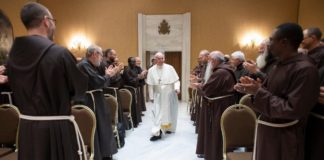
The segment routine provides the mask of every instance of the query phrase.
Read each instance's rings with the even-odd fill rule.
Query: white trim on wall
[[[182,46],[179,46],[181,54],[182,60],[182,72],[181,77],[182,81],[181,88],[181,99],[186,102],[189,98],[188,91],[190,72],[190,68],[191,46],[191,13],[184,13],[186,14],[181,14],[182,16]],[[146,39],[145,35],[146,31],[146,20],[147,16],[151,16],[152,18],[152,15],[145,15],[139,12],[138,17],[138,55],[142,60],[142,68],[146,68],[147,64],[146,63],[146,55],[145,53],[147,49],[146,43]],[[159,51],[159,48],[156,48],[155,51]],[[179,16],[179,14],[177,14],[173,16]],[[169,17],[173,15],[165,15]],[[159,16],[164,16],[162,15],[156,15]]]

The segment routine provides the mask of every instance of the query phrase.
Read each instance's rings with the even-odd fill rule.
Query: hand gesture
[[[8,82],[8,77],[4,75],[0,75],[0,84],[3,84]]]
[[[107,68],[106,66],[105,73],[105,74],[110,76],[111,77],[115,75],[116,73],[116,66],[115,68],[111,65]]]
[[[256,80],[253,79],[247,76],[243,76],[245,77],[241,77],[240,80],[241,83],[236,83],[238,84],[234,85],[234,89],[238,91],[239,92],[249,94],[255,95],[260,87],[261,87],[261,80],[259,78]]]
[[[4,65],[1,65],[0,68],[0,75],[4,74],[4,73],[6,69]]]
[[[115,69],[116,73],[120,73],[122,69],[123,71],[124,67],[124,64],[122,63],[119,63],[115,64]]]
[[[191,83],[195,83],[198,82],[199,78],[198,77],[194,75],[190,75],[190,81]]]
[[[318,100],[319,103],[324,104],[324,86],[321,86],[320,89],[320,94]]]
[[[190,87],[196,89],[202,86],[202,84],[200,83],[192,83],[191,82]]]
[[[257,66],[256,62],[253,61],[253,60],[249,60],[243,63],[243,67],[251,73],[255,73],[259,72],[259,68]]]

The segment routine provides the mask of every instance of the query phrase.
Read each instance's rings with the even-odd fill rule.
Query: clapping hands
[[[238,84],[234,85],[234,89],[239,92],[249,94],[255,95],[260,87],[261,87],[261,80],[259,78],[256,80],[253,79],[247,76],[245,76],[240,78],[240,83],[236,83]]]

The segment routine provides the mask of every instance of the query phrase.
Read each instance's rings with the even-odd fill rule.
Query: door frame
[[[190,73],[190,69],[191,61],[190,62],[191,56],[191,43],[190,39],[191,35],[191,13],[184,13],[183,15],[182,13],[183,21],[183,25],[182,44],[181,49],[183,50],[178,51],[181,52],[182,70],[181,77],[182,81],[181,88],[181,99],[184,101],[188,101],[189,97],[188,92]],[[145,37],[144,35],[146,30],[145,25],[146,15],[139,13],[138,16],[138,56],[141,58],[142,62],[142,68],[146,68],[147,64],[146,63],[146,47],[144,46],[145,42]]]

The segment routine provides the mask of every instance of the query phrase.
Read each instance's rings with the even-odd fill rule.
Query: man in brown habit
[[[203,97],[203,103],[200,115],[201,116],[200,121],[201,121],[198,135],[197,150],[201,150],[200,147],[203,147],[203,155],[206,160],[223,160],[222,137],[220,123],[221,116],[225,109],[231,105],[235,103],[235,99],[233,86],[235,85],[236,79],[233,71],[230,65],[224,63],[224,55],[218,51],[214,51],[209,54],[209,56],[212,66],[213,71],[210,77],[206,83],[192,83],[191,86],[199,91]]]
[[[322,151],[324,147],[324,137],[323,139],[324,131],[324,104],[319,101],[318,102],[313,109],[309,117],[307,126],[306,131],[306,145],[305,147],[306,151],[305,156],[305,160],[320,160],[324,159],[324,152]],[[321,37],[322,33],[319,28],[309,28],[304,30],[304,39],[301,44],[302,48],[307,49],[308,51],[307,55],[315,61],[316,65],[319,70],[320,80],[320,85],[323,86],[324,84],[324,46],[320,42]]]
[[[102,49],[98,46],[92,45],[87,48],[86,58],[79,62],[77,66],[84,74],[88,76],[88,80],[87,89],[88,89],[86,98],[85,102],[94,112],[96,116],[96,123],[95,144],[95,153],[94,160],[108,160],[112,159],[113,154],[117,153],[117,146],[113,135],[111,121],[111,106],[105,102],[104,98],[103,89],[105,85],[109,85],[110,79],[118,72],[118,67],[114,67],[111,65],[104,70],[104,74],[102,76],[101,64],[103,56]]]
[[[204,78],[208,62],[208,59],[209,51],[205,50],[201,50],[198,57],[198,65],[193,69],[191,77],[191,81],[203,82],[204,84]],[[195,104],[190,104],[194,106],[192,106],[191,116],[191,120],[193,120],[196,126],[196,133],[198,132],[199,122],[200,104],[200,100],[201,96],[199,95],[198,95],[196,97],[192,97],[197,99],[196,100]]]
[[[273,55],[278,57],[278,63],[275,65],[262,85],[259,80],[254,80],[248,77],[242,77],[235,87],[237,91],[254,95],[253,110],[260,114],[258,121],[255,149],[255,160],[304,160],[304,141],[305,135],[304,133],[308,116],[318,97],[319,91],[319,82],[318,71],[310,59],[310,58],[297,52],[297,49],[303,38],[302,28],[298,25],[293,23],[286,23],[280,25],[275,29],[270,38],[269,50]]]
[[[21,114],[20,117],[18,155],[18,160],[74,160],[84,158],[84,152],[77,143],[77,136],[73,124],[69,121],[73,121],[71,114],[71,101],[73,97],[77,100],[81,99],[86,90],[87,78],[76,68],[76,60],[70,52],[66,49],[53,43],[53,39],[55,28],[55,20],[47,8],[38,3],[30,2],[23,6],[20,13],[21,19],[27,30],[28,35],[16,38],[11,50],[8,62],[8,73],[9,81],[17,107],[19,108]]]

